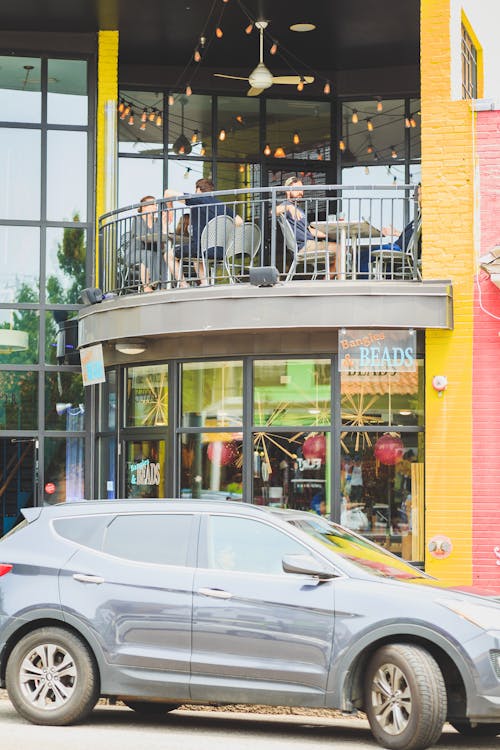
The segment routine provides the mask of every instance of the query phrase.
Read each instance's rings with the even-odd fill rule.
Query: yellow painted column
[[[474,272],[474,177],[473,138],[474,116],[467,101],[451,101],[450,0],[421,0],[421,72],[423,235],[422,262],[424,279],[451,279],[453,284],[454,308],[454,331],[426,331],[426,447],[425,470],[426,523],[426,570],[450,584],[470,584],[472,580],[472,355]],[[427,545],[435,534],[450,537],[453,547],[451,555],[445,559],[437,559],[428,554]],[[449,386],[440,397],[432,386],[434,375],[446,375]]]
[[[96,235],[95,274],[97,287],[99,283],[98,273],[99,265],[99,249],[97,233],[99,216],[115,207],[112,196],[115,191],[117,149],[116,136],[116,113],[118,94],[118,56],[119,36],[118,31],[100,31],[98,35],[97,108],[96,137]]]

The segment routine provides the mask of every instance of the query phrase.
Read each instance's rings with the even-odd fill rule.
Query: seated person
[[[154,197],[148,195],[141,198],[137,213],[140,215],[131,219],[131,230],[128,234],[124,247],[124,261],[131,267],[139,264],[140,279],[143,291],[148,292],[154,291],[151,282],[151,273],[155,271],[161,275],[161,263],[162,257],[159,253],[160,248],[164,246],[164,242],[162,238],[166,238],[167,234],[166,216],[162,215],[161,226],[158,217],[158,207]]]
[[[299,177],[289,177],[285,182],[285,186],[292,189],[286,191],[286,199],[275,209],[278,215],[285,214],[294,233],[299,254],[306,252],[311,254],[329,251],[329,269],[331,276],[336,273],[336,254],[337,246],[335,242],[328,241],[325,233],[315,229],[308,225],[306,214],[296,203],[304,197],[304,192],[301,188],[303,184]]]
[[[202,178],[195,183],[195,195],[187,195],[183,198],[179,197],[178,191],[168,189],[164,190],[164,197],[177,200],[184,203],[190,207],[190,218],[191,234],[187,242],[176,245],[167,252],[167,261],[173,278],[178,280],[178,285],[182,287],[188,286],[183,274],[179,260],[188,257],[193,264],[201,285],[207,284],[204,266],[201,255],[200,242],[203,230],[209,221],[219,215],[226,215],[234,218],[235,224],[243,224],[242,218],[234,215],[232,209],[225,204],[220,202],[212,194],[215,189],[214,183],[210,179]],[[208,248],[204,257],[210,260],[223,258],[223,247]]]

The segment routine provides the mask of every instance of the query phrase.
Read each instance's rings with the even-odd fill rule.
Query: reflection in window
[[[61,373],[45,373],[45,429],[73,431],[80,431],[84,429],[84,392],[81,373],[59,372]]]
[[[3,177],[0,181],[0,218],[16,220],[36,220],[40,218],[40,132],[36,130],[26,130],[10,128],[0,128],[0,173]]]
[[[58,332],[60,328],[65,328],[64,337],[64,341],[60,341],[60,345],[64,344],[64,351],[62,351],[60,356],[64,355],[66,358],[65,364],[69,364],[80,365],[79,354],[77,347],[77,327],[73,324],[65,321],[74,321],[78,314],[76,311],[56,310],[46,312],[45,323],[45,359],[47,364],[58,364]]]
[[[71,437],[66,438],[45,438],[44,450],[44,485],[43,500],[44,504],[54,504],[60,502],[78,501],[84,499],[84,464],[85,458],[83,437]]]
[[[254,425],[317,425],[330,423],[330,360],[298,360],[262,360],[254,362]]]
[[[38,345],[39,339],[39,313],[35,310],[11,309],[1,309],[0,314],[0,364],[34,364],[38,363],[39,349]],[[33,299],[29,299],[28,288],[23,296],[28,298],[23,302],[38,301],[33,292]]]
[[[126,475],[125,498],[159,498],[164,497],[165,489],[166,445],[164,440],[131,440],[126,443]]]
[[[330,158],[330,104],[326,102],[315,102],[295,100],[291,101],[283,100],[268,100],[266,104],[266,143],[270,148],[269,158],[278,158],[311,159],[322,160]]]
[[[10,56],[0,56],[0,108],[2,121],[32,123],[38,123],[41,119],[41,97],[40,88],[41,74],[39,58],[33,58]]]
[[[163,156],[163,94],[159,92],[133,91],[121,90],[119,96],[120,102],[118,112],[118,137],[120,154],[124,153],[137,154],[144,154],[152,158]]]
[[[30,372],[1,371],[0,376],[0,429],[5,430],[33,429],[37,427],[38,383],[37,373]]]
[[[172,565],[183,566],[187,564],[193,516],[187,515],[162,514],[158,515],[147,514],[141,515],[137,514],[132,516],[117,517],[106,530],[103,551],[111,555],[139,562],[153,563],[157,565]]]
[[[82,60],[54,59],[48,61],[48,85],[47,108],[47,119],[49,123],[53,123],[69,125],[86,125],[88,120],[87,83],[87,62]]]
[[[183,426],[188,427],[205,426],[212,427],[241,425],[243,408],[243,373],[242,362],[219,362],[186,363],[182,365],[182,412]]]
[[[86,270],[86,230],[80,227],[69,227],[62,228],[47,228],[46,255],[46,285],[47,301],[52,304],[61,303],[71,304],[79,302],[80,291],[85,288]],[[75,215],[75,221],[80,220]]]
[[[169,126],[169,154],[180,156],[211,156],[212,152],[212,100],[210,96],[204,95],[194,95],[187,97],[183,94],[174,94],[174,104],[168,108]]]
[[[117,375],[116,370],[107,370],[106,375],[106,382],[99,385],[99,405],[100,429],[104,431],[115,429],[116,425],[117,395]]]
[[[141,159],[119,158],[119,196],[118,200],[119,206],[124,207],[140,203],[142,197],[148,195],[161,196],[163,192],[163,162],[159,159]]]
[[[370,164],[379,160],[392,164],[400,162],[405,158],[405,100],[383,100],[371,99],[367,100],[345,102],[342,107],[342,128],[341,139],[345,148],[340,153],[342,167],[351,165],[355,162]]]
[[[10,226],[0,226],[0,302],[38,302],[39,260],[40,230],[34,227]]]
[[[242,470],[243,460],[241,432],[237,433],[210,433],[183,434],[181,438],[181,496],[185,497],[242,500]]]
[[[217,155],[221,157],[244,161],[260,161],[260,128],[259,124],[260,104],[258,98],[233,97],[219,96],[217,100],[217,118],[218,122],[217,139]]]
[[[47,219],[54,221],[62,220],[67,221],[86,221],[87,213],[87,133],[83,132],[58,131],[48,131],[47,138]]]
[[[116,441],[115,437],[100,437],[97,443],[97,454],[98,458],[97,465],[98,476],[97,481],[97,497],[101,499],[115,499],[117,495],[116,458]]]
[[[126,422],[127,426],[159,426],[168,424],[168,365],[157,365],[144,367],[130,367],[127,371],[127,411]]]

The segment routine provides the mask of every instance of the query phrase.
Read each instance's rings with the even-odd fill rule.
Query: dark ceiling
[[[258,38],[256,32],[245,34],[248,18],[269,20],[269,36],[265,46],[267,62],[272,37],[279,41],[282,51],[290,50],[283,58],[276,54],[274,67],[282,69],[303,63],[302,70],[333,71],[366,68],[417,65],[419,60],[420,0],[266,0],[154,0],[18,0],[0,3],[0,28],[5,31],[91,32],[100,29],[120,29],[120,60],[122,64],[135,65],[140,64],[183,66],[187,63],[205,26],[207,42],[205,65],[225,70],[253,68],[258,60]],[[316,29],[308,33],[294,33],[288,28],[293,22],[307,22],[316,24]],[[214,39],[214,33],[218,24],[224,32],[222,39]],[[206,27],[211,8],[212,16]]]

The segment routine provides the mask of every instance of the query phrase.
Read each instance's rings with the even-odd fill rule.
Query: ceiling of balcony
[[[248,18],[269,20],[269,38],[277,39],[282,50],[288,50],[312,70],[335,71],[379,67],[394,67],[419,64],[419,16],[420,0],[379,0],[375,3],[364,0],[288,0],[231,0],[214,0],[214,11],[205,32],[209,44],[206,50],[206,66],[223,70],[252,69],[258,59],[258,39],[256,33],[245,34]],[[174,66],[184,65],[189,59],[205,26],[212,4],[206,0],[117,0],[45,0],[18,0],[14,3],[0,3],[0,28],[5,31],[90,32],[100,29],[120,29],[120,59],[122,64]],[[309,22],[317,27],[309,33],[297,33],[290,30],[290,25],[299,22]],[[276,68],[291,67],[293,58],[288,55],[288,63],[277,54]],[[221,39],[213,39],[217,24],[225,32]]]

